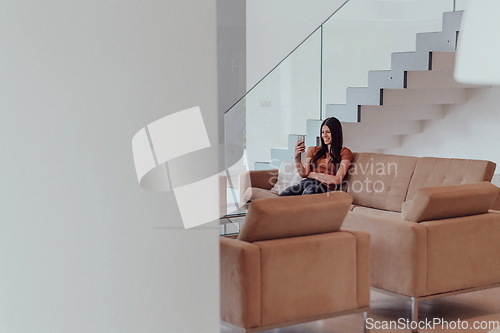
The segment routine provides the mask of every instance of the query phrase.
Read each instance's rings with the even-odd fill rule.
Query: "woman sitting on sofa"
[[[305,146],[303,141],[296,144],[295,151],[295,166],[299,175],[304,179],[299,184],[288,187],[279,196],[302,195],[318,193],[323,193],[339,189],[352,161],[352,154],[351,150],[343,146],[343,140],[342,127],[340,122],[336,117],[331,117],[324,120],[321,126],[321,146],[310,147],[307,154],[304,165],[301,161],[301,155],[305,150]]]

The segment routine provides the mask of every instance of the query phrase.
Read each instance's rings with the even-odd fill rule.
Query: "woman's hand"
[[[297,142],[296,146],[295,147],[295,156],[294,154],[295,159],[300,158],[300,154],[304,152],[305,152],[305,148],[304,141],[300,141],[302,142]]]
[[[328,185],[333,184],[341,184],[348,170],[351,163],[350,160],[342,160],[339,168],[337,171],[336,175],[332,175],[324,173],[312,172],[307,173],[307,178],[314,179]]]
[[[319,180],[318,177],[318,173],[314,172],[309,172],[309,175],[308,173],[307,178],[312,179]]]

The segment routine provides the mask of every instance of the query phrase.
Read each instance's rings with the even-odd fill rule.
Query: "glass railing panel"
[[[323,25],[323,116],[325,116],[325,105],[330,104],[346,104],[346,87],[366,87],[368,83],[368,72],[372,70],[391,70],[391,54],[395,52],[406,52],[415,51],[416,39],[416,34],[424,32],[432,32],[441,31],[443,12],[453,11],[453,1],[447,0],[382,1],[364,0],[352,0]]]
[[[320,119],[321,50],[321,31],[318,29],[298,48],[266,77],[226,114],[226,138],[234,142],[242,142],[246,150],[247,165],[249,169],[259,168],[259,162],[276,164],[271,155],[271,149],[289,149],[289,134],[306,134],[306,119]],[[236,130],[231,127],[235,124],[236,118],[239,123]],[[240,127],[244,121],[245,129]]]
[[[231,145],[244,146],[244,157],[238,164],[231,167],[227,172],[228,180],[227,200],[228,212],[231,212],[239,198],[239,175],[246,170],[277,168],[283,160],[292,160],[293,150],[289,150],[290,143],[289,134],[295,134],[306,135],[307,119],[319,119],[321,114],[320,94],[321,76],[321,31],[319,29],[312,34],[294,51],[252,89],[225,114],[225,142]],[[235,155],[239,154],[236,149],[227,148],[225,154],[226,163],[235,159]],[[272,151],[278,154],[273,156]]]
[[[238,210],[240,201],[240,176],[244,171],[249,170],[246,155],[241,156],[241,150],[246,144],[246,134],[247,130],[246,121],[246,98],[243,98],[230,109],[230,111],[225,113],[224,118],[224,132],[225,140],[224,155],[225,173],[222,177],[224,184],[221,189],[223,191],[222,196],[221,208],[224,214],[229,214]]]

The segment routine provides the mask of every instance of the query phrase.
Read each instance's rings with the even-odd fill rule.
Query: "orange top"
[[[335,175],[337,171],[336,165],[330,161],[331,159],[330,153],[328,153],[323,157],[318,159],[315,163],[311,163],[311,171],[315,172],[328,174]],[[341,156],[341,160],[348,160],[352,162],[353,156],[351,150],[345,147],[343,147],[340,154]],[[316,153],[321,147],[319,146],[314,146],[309,148],[306,158],[313,158]]]

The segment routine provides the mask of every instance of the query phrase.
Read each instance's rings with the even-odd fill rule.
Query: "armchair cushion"
[[[264,199],[255,201],[250,204],[243,228],[237,239],[250,242],[280,238],[302,236],[339,231],[352,202],[352,197],[346,193],[340,191],[338,192],[332,192],[302,196],[294,196]]]
[[[498,194],[498,190],[495,186],[488,182],[480,182],[482,183],[456,185],[452,186],[426,187],[419,189],[414,199],[403,204],[403,216],[405,220],[416,222],[420,222],[434,220],[487,213]]]

